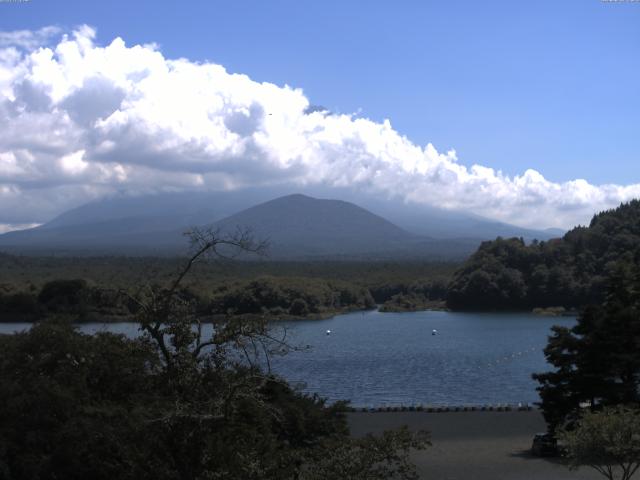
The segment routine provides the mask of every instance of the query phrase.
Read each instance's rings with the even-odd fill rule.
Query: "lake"
[[[575,318],[538,316],[524,313],[465,313],[443,312],[382,313],[375,311],[345,314],[323,320],[279,322],[278,326],[286,328],[291,344],[311,347],[272,359],[272,369],[294,383],[304,383],[304,391],[315,392],[331,401],[348,398],[356,406],[411,405],[415,404],[446,405],[517,403],[532,403],[539,400],[531,374],[549,369],[543,354],[552,325],[572,326]],[[105,330],[136,336],[137,324],[82,324],[79,329],[88,333]],[[29,324],[0,324],[0,334],[28,328]]]

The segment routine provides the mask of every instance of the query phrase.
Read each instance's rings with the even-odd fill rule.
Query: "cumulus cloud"
[[[160,190],[221,189],[281,185],[291,191],[303,186],[352,187],[376,194],[403,198],[408,202],[465,210],[525,226],[567,226],[586,221],[594,212],[640,196],[640,185],[592,185],[582,179],[555,184],[533,169],[513,177],[479,164],[467,167],[459,163],[454,151],[438,152],[433,145],[418,146],[392,128],[389,121],[378,123],[352,115],[335,114],[313,105],[300,89],[253,81],[245,75],[230,74],[220,65],[165,58],[155,45],[127,45],[120,37],[103,46],[96,43],[94,29],[84,26],[64,36],[53,26],[36,31],[0,32],[0,221],[3,225],[41,222],[65,209],[114,192],[147,192]]]

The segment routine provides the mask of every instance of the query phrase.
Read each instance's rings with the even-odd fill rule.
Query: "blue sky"
[[[141,194],[172,190],[223,190],[269,186],[288,194],[308,188],[333,196],[343,189],[418,204],[465,211],[528,227],[567,227],[586,222],[597,212],[640,196],[640,30],[640,2],[631,0],[441,1],[316,1],[96,2],[31,0],[26,2],[0,2],[0,232],[43,222],[82,203],[116,194]],[[309,114],[309,105],[323,105],[329,112]]]
[[[421,146],[430,142],[442,152],[454,147],[462,164],[479,163],[515,176],[532,167],[554,182],[581,177],[592,183],[627,183],[640,180],[640,32],[640,3],[590,0],[483,1],[234,1],[184,2],[113,1],[105,2],[33,0],[25,4],[0,4],[0,25],[4,30],[35,29],[51,24],[68,28],[87,23],[97,28],[99,43],[120,36],[129,44],[157,42],[166,57],[218,62],[230,71],[244,73],[254,79],[303,88],[311,101],[343,113],[361,111],[361,115],[376,120],[390,119],[394,128]]]

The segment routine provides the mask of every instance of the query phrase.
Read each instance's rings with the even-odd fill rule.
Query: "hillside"
[[[218,193],[173,193],[132,197],[124,196],[104,199],[86,204],[66,212],[46,223],[33,229],[11,232],[0,236],[0,247],[6,251],[23,253],[116,254],[143,255],[183,253],[186,247],[182,232],[190,227],[214,222],[264,199],[268,192],[255,192],[251,195],[242,195],[231,192]]]
[[[507,309],[528,309],[536,307],[563,306],[569,308],[575,308],[593,303],[601,303],[604,299],[608,278],[619,268],[637,268],[640,263],[640,201],[634,200],[615,209],[603,212],[594,216],[588,227],[576,227],[559,239],[527,245],[520,239],[514,238],[484,242],[456,273],[448,288],[447,303],[450,308],[459,310],[468,309],[502,310]]]
[[[446,260],[466,258],[483,241],[501,235],[517,235],[529,239],[550,237],[550,232],[528,230],[492,221],[461,212],[450,212],[430,207],[405,204],[397,200],[362,197],[362,201],[324,200],[298,194],[275,198],[275,190],[253,189],[230,192],[170,193],[132,197],[114,197],[90,203],[64,213],[39,227],[0,235],[0,249],[10,253],[88,255],[102,254],[147,255],[172,255],[185,253],[187,245],[182,233],[190,227],[215,225],[228,230],[237,226],[252,228],[258,237],[271,239],[271,256],[275,258],[319,259],[400,259],[423,258]]]
[[[154,203],[147,198],[129,199],[113,199],[72,210],[37,228],[0,235],[0,249],[15,253],[116,254],[139,255],[172,255],[185,253],[188,246],[182,233],[191,226],[212,226],[226,232],[232,232],[239,228],[252,230],[256,238],[269,240],[270,245],[269,254],[271,258],[308,259],[389,259],[408,258],[463,259],[479,244],[479,239],[435,240],[410,233],[387,220],[355,204],[339,200],[322,200],[298,194],[281,197],[227,215],[258,196],[243,197],[234,193],[229,195],[217,194],[195,197],[191,195],[159,196]],[[207,205],[210,215],[206,217]]]
[[[412,234],[381,217],[352,203],[339,200],[318,199],[299,194],[294,194],[272,200],[242,211],[213,224],[223,232],[232,232],[239,228],[250,228],[257,238],[267,239],[269,243],[269,254],[271,258],[286,259],[323,260],[340,258],[365,260],[421,258],[436,259],[462,259],[469,255],[478,244],[478,240],[458,239],[445,241]]]
[[[468,212],[442,209],[427,205],[409,204],[395,200],[365,198],[356,203],[385,218],[404,229],[412,233],[438,239],[465,238],[481,240],[492,240],[499,236],[507,238],[514,237],[522,237],[528,242],[535,239],[544,240],[562,236],[566,232],[555,228],[539,230],[524,228],[490,219]]]
[[[250,227],[258,238],[266,238],[270,243],[270,253],[275,256],[324,255],[342,255],[392,251],[416,244],[420,238],[407,232],[381,217],[351,203],[338,200],[317,199],[303,195],[295,194],[275,199],[242,211],[214,224],[222,230],[232,231],[239,227]]]

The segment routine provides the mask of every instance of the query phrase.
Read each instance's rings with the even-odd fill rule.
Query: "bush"
[[[42,288],[38,296],[38,301],[52,311],[56,311],[80,306],[86,302],[87,286],[86,281],[79,279],[72,280],[56,280],[46,283]]]

